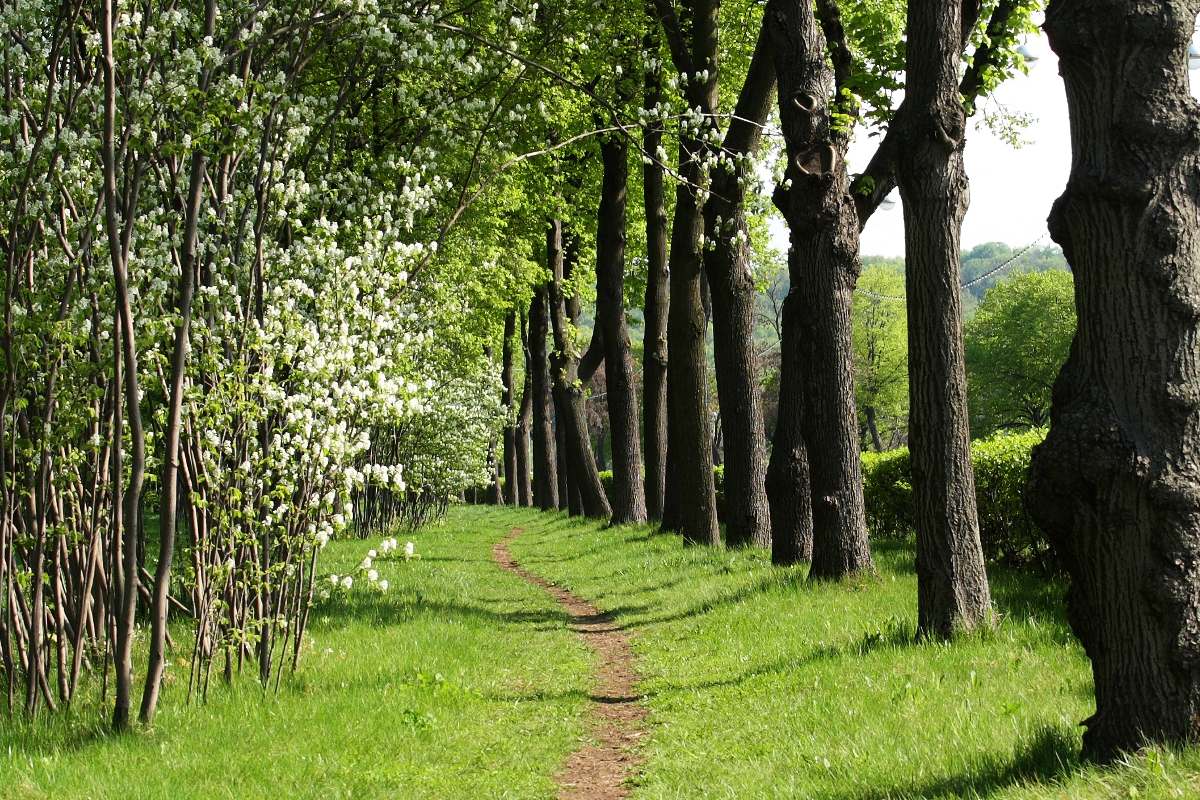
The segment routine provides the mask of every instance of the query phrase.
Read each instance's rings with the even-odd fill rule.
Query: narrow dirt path
[[[571,627],[599,657],[598,685],[593,695],[589,715],[592,741],[571,754],[556,777],[560,800],[605,800],[628,797],[629,791],[626,781],[642,761],[636,750],[639,740],[645,733],[644,721],[647,711],[635,694],[634,688],[638,678],[628,637],[618,629],[613,619],[591,604],[523,569],[509,551],[508,544],[521,534],[521,529],[514,529],[493,547],[493,558],[501,567],[550,593],[571,615]]]

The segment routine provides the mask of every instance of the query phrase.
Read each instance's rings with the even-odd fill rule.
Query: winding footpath
[[[605,800],[628,797],[629,792],[627,782],[641,762],[636,747],[646,732],[644,723],[647,711],[634,691],[638,678],[628,637],[618,627],[612,617],[564,589],[554,585],[522,568],[507,547],[522,531],[516,527],[492,548],[493,558],[499,566],[548,592],[571,616],[571,627],[595,653],[598,659],[597,686],[592,696],[588,716],[591,740],[571,754],[556,777],[559,800]]]

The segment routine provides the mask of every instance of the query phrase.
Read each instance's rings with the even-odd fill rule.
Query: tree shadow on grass
[[[380,628],[409,622],[418,617],[439,617],[461,621],[479,622],[487,625],[519,627],[537,631],[566,629],[571,620],[570,614],[560,609],[502,611],[466,602],[447,602],[428,600],[417,592],[401,598],[386,596],[357,598],[351,603],[344,602],[321,604],[314,607],[312,616],[316,629],[342,626],[349,623],[366,623]]]
[[[8,752],[10,760],[20,756],[33,756],[60,755],[116,744],[128,739],[133,735],[114,733],[105,715],[109,710],[107,706],[93,708],[91,703],[84,703],[85,709],[68,711],[72,716],[71,720],[58,719],[49,725],[42,721],[27,721],[14,718],[5,720],[5,728],[0,735],[0,747]]]
[[[1046,726],[1039,729],[1019,742],[1013,752],[1006,756],[990,755],[984,756],[959,773],[885,787],[853,789],[845,792],[821,794],[824,800],[922,800],[937,798],[989,798],[1016,786],[1029,785],[1053,786],[1082,768],[1078,737],[1066,729]]]
[[[726,678],[690,683],[669,684],[659,688],[649,689],[642,693],[647,698],[703,690],[735,687],[760,677],[778,675],[785,675],[821,662],[847,658],[861,658],[873,652],[890,649],[898,649],[920,645],[910,628],[899,625],[883,632],[869,631],[852,641],[839,644],[821,646],[799,655],[782,657],[771,662],[758,665]]]
[[[639,620],[621,621],[621,617],[626,615],[619,607],[611,610],[618,619],[620,629],[629,630],[680,621],[703,615],[720,608],[738,604],[760,594],[776,590],[795,591],[811,585],[803,572],[798,570],[787,571],[771,570],[757,575],[750,583],[718,592],[715,597],[707,598],[687,608],[674,612]],[[852,587],[864,580],[876,580],[873,578],[865,578],[843,583],[847,587]]]

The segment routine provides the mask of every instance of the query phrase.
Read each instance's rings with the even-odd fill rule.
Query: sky
[[[1066,184],[1070,168],[1069,126],[1065,96],[1055,57],[1043,34],[1025,40],[1026,49],[1038,59],[1030,64],[1028,75],[1016,75],[1000,87],[970,121],[964,156],[970,184],[970,203],[963,225],[961,245],[966,249],[985,242],[1000,241],[1019,249],[1043,236],[1042,244],[1050,244],[1045,222],[1052,204]],[[878,210],[868,223],[861,236],[861,252],[865,255],[901,256],[904,252],[903,214],[897,191],[893,197],[897,202],[890,211]],[[984,111],[997,110],[997,105],[1032,116],[1031,123],[1020,133],[1024,143],[1018,148],[996,136],[983,122]],[[877,139],[866,137],[861,130],[847,157],[852,172],[862,170],[873,153]]]
[[[1018,249],[1040,239],[1039,244],[1051,244],[1045,224],[1052,204],[1064,188],[1070,169],[1069,123],[1062,80],[1058,73],[1057,60],[1042,32],[1025,40],[1024,45],[1038,59],[1030,64],[1029,74],[1014,76],[997,90],[990,104],[983,104],[969,125],[964,158],[970,183],[970,203],[963,225],[961,241],[965,250],[985,242],[1002,241]],[[890,210],[878,209],[862,232],[860,252],[865,255],[904,256],[903,214],[898,192],[894,192],[895,206]],[[1017,149],[991,132],[983,122],[983,112],[999,105],[1034,117],[1022,133],[1025,143]],[[879,139],[867,137],[861,128],[847,156],[851,174],[865,168]],[[783,252],[787,250],[787,230],[781,219],[772,221],[772,239]],[[1200,72],[1192,71],[1192,94],[1200,97]]]

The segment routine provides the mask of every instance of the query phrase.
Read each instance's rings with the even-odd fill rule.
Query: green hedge
[[[724,465],[716,465],[714,469],[715,488],[718,517],[724,519]],[[603,470],[599,472],[600,480],[607,495],[611,498],[613,490],[613,476],[611,470]]]
[[[1044,439],[1046,431],[1041,429],[1018,433],[1003,433],[972,443],[972,462],[974,467],[982,546],[988,560],[1052,569],[1054,565],[1048,541],[1023,509],[1022,495],[1027,479],[1032,448]],[[866,452],[862,455],[865,500],[870,534],[874,538],[910,539],[914,534],[914,517],[909,450],[902,448],[882,453]],[[715,466],[714,471],[719,517],[724,518],[724,466]],[[611,471],[605,470],[600,475],[605,491],[611,495],[613,487]]]
[[[971,455],[975,476],[981,539],[985,555],[990,561],[1053,568],[1053,560],[1048,542],[1025,511],[1022,496],[1027,479],[1032,448],[1044,439],[1046,431],[1040,429],[1019,433],[1004,433],[972,443]],[[863,460],[865,501],[871,535],[878,537],[907,538],[913,534],[914,520],[909,452],[906,448],[882,453],[864,453]]]

